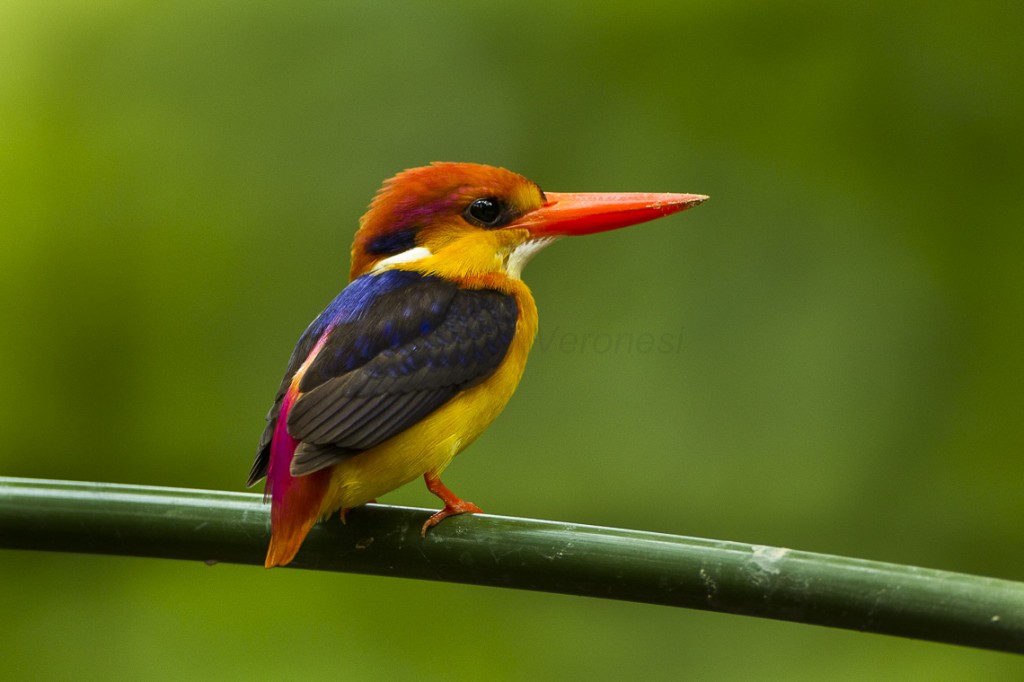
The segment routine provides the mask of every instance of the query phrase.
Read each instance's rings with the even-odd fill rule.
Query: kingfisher
[[[693,207],[708,199],[704,195],[665,193],[559,193],[542,191],[536,183],[503,168],[467,163],[438,162],[401,172],[384,183],[360,221],[351,252],[350,282],[300,336],[268,415],[248,481],[249,487],[266,477],[265,496],[271,503],[271,538],[264,566],[268,568],[290,564],[314,523],[337,512],[344,513],[420,477],[445,506],[423,523],[422,534],[451,515],[482,512],[475,504],[459,499],[439,478],[454,457],[470,445],[503,410],[519,382],[539,325],[534,297],[520,278],[524,266],[536,253],[565,236],[592,234],[644,222]]]

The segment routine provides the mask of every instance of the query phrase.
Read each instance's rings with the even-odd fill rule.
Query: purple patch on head
[[[412,229],[414,230],[435,222],[439,216],[453,214],[455,210],[464,199],[463,192],[455,191],[446,196],[438,198],[431,201],[425,201],[420,197],[412,197],[399,201],[395,207],[391,222],[394,231]]]

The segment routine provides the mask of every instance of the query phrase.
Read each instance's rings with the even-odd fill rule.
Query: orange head
[[[405,267],[456,279],[497,273],[517,279],[525,262],[537,251],[561,236],[589,234],[635,224],[690,208],[706,200],[706,196],[687,194],[611,193],[544,193],[535,182],[505,169],[470,163],[435,163],[429,166],[407,170],[386,181],[361,220],[352,249],[352,279],[375,269]]]

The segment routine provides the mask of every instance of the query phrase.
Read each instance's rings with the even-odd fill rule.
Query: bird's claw
[[[456,503],[448,504],[442,509],[435,513],[424,522],[421,531],[421,536],[425,538],[428,530],[450,516],[466,513],[483,513],[483,510],[473,503],[462,500],[458,500]]]

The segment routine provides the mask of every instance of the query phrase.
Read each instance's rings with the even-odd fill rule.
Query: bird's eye
[[[464,212],[465,217],[471,222],[484,227],[496,227],[502,224],[505,216],[505,212],[501,203],[496,199],[488,197],[474,200]]]

